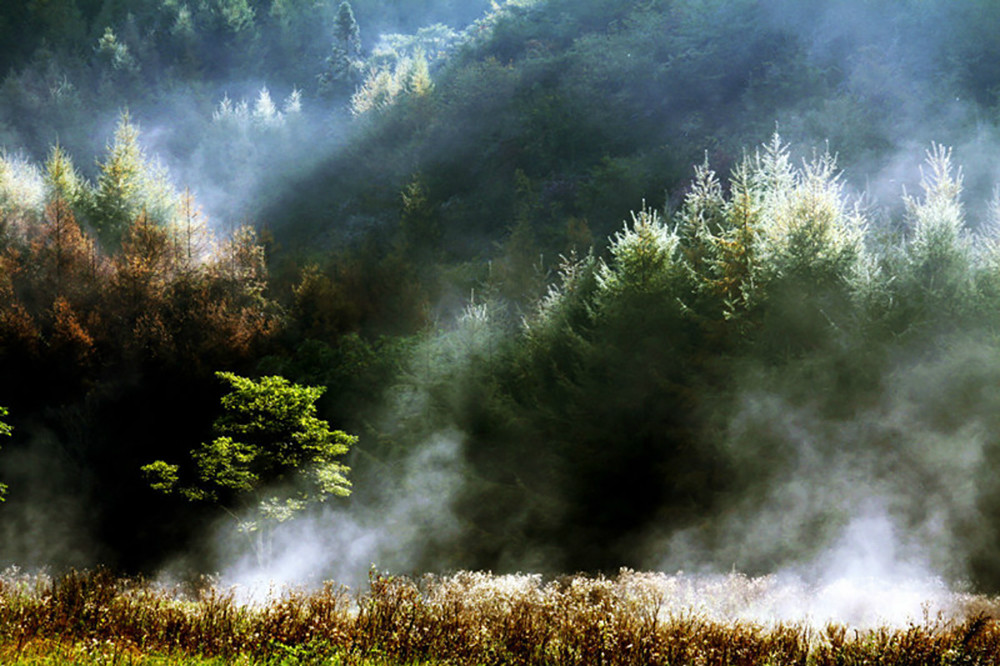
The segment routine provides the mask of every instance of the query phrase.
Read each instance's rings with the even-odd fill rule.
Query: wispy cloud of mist
[[[844,2],[791,2],[787,0],[769,0],[759,4],[770,26],[794,35],[804,49],[804,59],[812,66],[841,77],[841,83],[819,108],[794,108],[775,117],[783,137],[803,146],[828,146],[847,160],[846,183],[887,208],[887,214],[899,214],[900,192],[919,190],[919,174],[913,166],[921,163],[927,147],[934,142],[953,147],[957,163],[964,165],[970,217],[975,227],[995,186],[1000,165],[995,123],[981,100],[965,89],[972,74],[957,67],[954,52],[968,46],[954,44],[957,25],[969,21],[978,9],[947,3],[905,3],[887,13],[884,5],[863,0]]]
[[[3,475],[12,490],[2,507],[3,515],[0,524],[0,569],[14,565],[29,570],[52,568],[57,570],[69,567],[83,568],[97,564],[106,554],[94,538],[93,529],[96,522],[91,495],[97,488],[95,482],[79,464],[72,460],[53,433],[41,431],[28,435],[27,444],[4,452]]]
[[[217,548],[226,563],[220,575],[222,584],[235,585],[253,597],[287,586],[309,586],[330,580],[355,587],[362,585],[371,570],[415,573],[428,551],[454,538],[460,527],[451,507],[461,486],[464,471],[458,433],[448,432],[433,437],[416,450],[397,467],[365,481],[369,486],[343,506],[332,502],[274,529],[271,556],[261,563],[246,541],[226,525],[217,534]]]
[[[1000,367],[985,347],[966,341],[953,343],[942,353],[902,360],[886,378],[877,402],[854,413],[823,414],[836,395],[825,382],[787,382],[778,393],[746,388],[728,424],[729,453],[740,464],[774,469],[767,479],[697,526],[649,540],[646,559],[654,569],[710,574],[728,570],[776,576],[796,600],[788,609],[774,608],[775,613],[791,612],[855,623],[919,621],[928,605],[938,610],[953,602],[949,590],[983,577],[983,559],[993,548],[997,485],[988,471],[995,455],[998,402],[991,389],[1000,378]]]

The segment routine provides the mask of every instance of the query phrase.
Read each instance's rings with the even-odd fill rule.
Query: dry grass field
[[[286,590],[255,601],[238,598],[236,589],[223,589],[209,581],[172,587],[136,579],[118,578],[105,571],[75,572],[55,577],[7,572],[0,581],[0,663],[27,664],[483,664],[610,666],[797,664],[815,666],[852,664],[1000,664],[1000,603],[980,596],[944,594],[924,605],[921,617],[908,622],[879,622],[877,609],[858,624],[823,621],[801,605],[811,597],[821,604],[824,591],[792,586],[770,578],[751,579],[736,575],[702,578],[624,571],[613,577],[567,576],[550,582],[531,575],[504,576],[470,572],[416,579],[372,573],[367,589],[357,592],[330,584],[316,591]],[[885,600],[894,603],[891,588]]]

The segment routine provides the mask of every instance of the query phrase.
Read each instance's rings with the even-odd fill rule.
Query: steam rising
[[[222,573],[221,583],[240,586],[250,597],[258,597],[267,591],[289,587],[315,585],[329,579],[359,588],[373,567],[396,571],[413,571],[416,563],[422,561],[424,550],[456,536],[458,525],[450,507],[461,484],[462,466],[457,433],[442,433],[428,442],[403,463],[400,469],[372,482],[378,487],[365,489],[363,502],[355,502],[352,507],[325,506],[307,516],[279,526],[274,533],[273,551],[267,562],[259,563],[254,552],[233,550],[246,542],[225,529],[220,531],[218,546],[234,563]]]

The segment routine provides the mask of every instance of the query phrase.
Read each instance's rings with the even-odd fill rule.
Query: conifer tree
[[[951,150],[936,144],[927,152],[925,169],[921,168],[923,197],[904,196],[906,219],[912,231],[901,265],[890,267],[896,278],[891,288],[909,307],[907,326],[922,325],[932,318],[955,321],[954,317],[964,315],[963,308],[973,303],[974,248],[971,237],[965,226],[965,213],[961,198],[963,179],[961,170],[954,167],[951,160]]]
[[[94,276],[91,271],[96,261],[96,250],[92,240],[83,233],[66,201],[57,197],[46,207],[45,222],[31,244],[31,268],[35,275],[35,287],[44,293],[43,299],[47,304],[60,296],[71,296],[92,286]]]
[[[22,156],[8,154],[6,151],[0,150],[0,245],[20,242],[24,241],[41,216],[44,208],[45,190],[42,175],[35,165]]]
[[[322,93],[329,94],[340,88],[347,88],[359,78],[361,67],[361,42],[359,26],[355,18],[352,6],[348,0],[343,0],[338,9],[334,24],[332,51],[326,60],[326,67],[319,77],[319,88]]]
[[[129,112],[125,110],[121,115],[112,141],[107,147],[105,161],[97,163],[100,170],[91,213],[91,220],[101,242],[107,250],[117,248],[127,227],[141,212],[156,224],[165,225],[171,221],[177,207],[177,196],[169,182],[165,170],[157,165],[148,161],[139,142],[139,128],[132,123]]]
[[[349,57],[355,58],[359,56],[361,48],[360,30],[354,15],[353,8],[348,0],[343,0],[339,6],[335,24],[334,38],[336,47],[340,48]]]
[[[401,193],[402,204],[398,240],[398,250],[403,254],[413,255],[418,259],[425,258],[438,247],[442,236],[437,208],[430,200],[427,186],[421,174],[415,174]]]
[[[46,195],[49,202],[59,199],[63,200],[71,207],[75,208],[86,195],[87,187],[79,173],[73,164],[72,159],[62,148],[58,142],[50,150],[43,176],[46,188]]]
[[[132,321],[141,314],[160,307],[175,266],[174,246],[170,242],[167,230],[157,225],[144,213],[140,213],[128,227],[122,239],[120,252],[114,257],[115,272],[113,282],[117,291],[126,321]]]
[[[97,43],[96,51],[110,66],[112,71],[116,73],[121,72],[132,74],[138,72],[139,66],[126,44],[119,40],[113,29],[109,25]]]
[[[170,228],[171,236],[175,246],[175,252],[179,267],[184,272],[194,271],[208,256],[212,248],[212,235],[207,226],[205,218],[189,188],[185,188],[181,196],[177,218]]]
[[[58,373],[64,376],[72,376],[92,358],[95,350],[93,337],[69,301],[59,296],[52,304],[51,315],[51,331],[48,336],[47,356],[53,361]]]
[[[406,74],[406,79],[404,87],[406,93],[414,97],[423,97],[430,93],[433,89],[433,81],[431,77],[428,62],[424,53],[421,49],[412,59],[410,66]]]
[[[123,234],[137,212],[137,198],[144,167],[144,156],[138,142],[138,129],[133,125],[128,110],[122,112],[112,142],[108,145],[106,159],[98,164],[100,171],[92,216],[92,221],[100,239],[105,246],[111,248],[117,247]]]

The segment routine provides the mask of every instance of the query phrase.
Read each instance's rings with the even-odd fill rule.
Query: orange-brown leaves
[[[92,337],[80,321],[69,302],[64,297],[58,297],[52,307],[52,322],[49,337],[50,353],[59,359],[69,361],[79,366],[86,364],[94,354],[94,341]]]
[[[143,212],[125,228],[119,250],[111,257],[104,256],[91,237],[79,226],[68,203],[57,197],[46,206],[44,222],[37,226],[22,251],[10,247],[0,255],[0,363],[6,355],[32,355],[63,371],[82,370],[96,361],[101,365],[146,359],[179,364],[192,369],[213,370],[248,358],[281,327],[276,308],[266,297],[267,275],[264,254],[252,230],[242,229],[215,254],[210,256],[211,242],[190,200],[188,226],[165,228]]]
[[[35,292],[40,306],[44,307],[46,303],[53,303],[58,297],[66,297],[77,303],[85,299],[90,288],[96,286],[102,262],[98,255],[94,241],[82,231],[67,203],[61,199],[55,199],[46,206],[44,223],[29,243],[29,257],[25,265],[33,271],[31,289]]]

